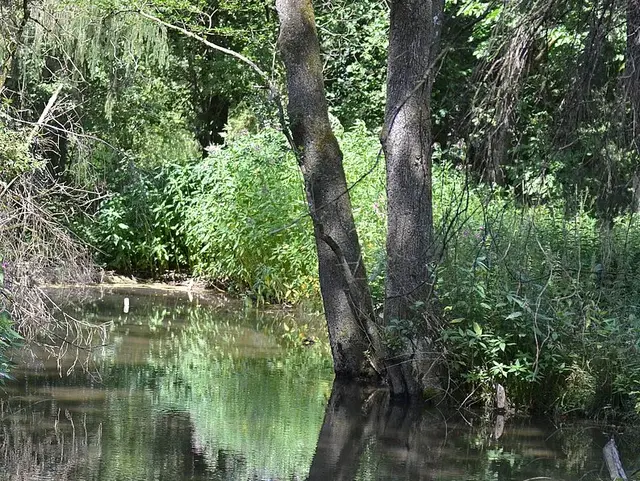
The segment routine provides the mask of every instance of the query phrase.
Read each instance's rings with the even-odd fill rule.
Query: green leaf
[[[473,329],[475,333],[477,336],[481,336],[483,332],[482,327],[476,322],[474,322],[473,325]]]

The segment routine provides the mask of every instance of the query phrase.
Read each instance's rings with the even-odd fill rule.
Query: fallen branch
[[[31,144],[41,128],[46,122],[50,113],[54,106],[60,93],[61,93],[64,84],[60,83],[51,96],[47,104],[35,125],[33,127],[31,131],[27,140],[29,146]]]

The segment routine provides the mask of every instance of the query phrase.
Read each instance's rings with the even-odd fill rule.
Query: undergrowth
[[[437,291],[447,322],[441,338],[446,349],[448,384],[454,392],[473,393],[467,400],[489,402],[495,383],[502,383],[515,406],[565,413],[578,411],[589,415],[612,416],[621,413],[640,413],[640,327],[638,303],[640,291],[640,222],[636,216],[622,216],[606,224],[595,219],[591,206],[574,198],[571,203],[548,197],[534,205],[514,202],[515,194],[472,184],[463,170],[458,168],[461,151],[437,152],[433,175],[435,226],[442,256],[436,268]],[[224,147],[212,150],[206,160],[194,159],[127,174],[128,184],[101,206],[95,222],[85,227],[90,239],[100,250],[104,266],[121,270],[161,271],[165,269],[183,269],[235,292],[247,293],[263,301],[292,303],[319,296],[315,247],[298,167],[278,131],[233,136]],[[377,139],[360,124],[347,132],[339,132],[357,225],[373,291],[379,305],[383,302],[385,213],[384,168]]]

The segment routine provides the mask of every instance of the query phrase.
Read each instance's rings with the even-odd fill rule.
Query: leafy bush
[[[184,206],[189,190],[184,172],[186,167],[168,164],[146,172],[134,170],[128,164],[119,168],[128,172],[131,180],[121,192],[113,193],[101,206],[94,220],[82,223],[78,228],[89,242],[98,248],[98,260],[103,262],[106,267],[123,272],[143,272],[148,274],[188,266],[188,256],[181,231],[183,219]]]
[[[463,382],[466,391],[472,390],[490,401],[494,383],[502,383],[514,402],[522,406],[603,414],[618,409],[627,411],[637,402],[640,344],[637,298],[640,294],[639,262],[640,224],[634,217],[620,218],[610,229],[604,229],[583,208],[573,215],[567,215],[563,203],[533,207],[522,207],[478,187],[471,192],[468,218],[453,229],[456,233],[439,268],[438,292],[451,323],[443,334],[453,377]]]
[[[0,123],[0,188],[3,182],[8,182],[17,176],[25,172],[29,172],[35,169],[43,163],[36,159],[30,154],[26,132],[7,128],[1,121]]]
[[[186,207],[183,231],[195,274],[226,284],[237,290],[249,290],[260,299],[281,302],[293,302],[318,296],[317,261],[313,231],[307,210],[301,175],[298,167],[281,134],[274,130],[264,130],[258,134],[235,137],[226,147],[212,152],[206,160],[190,169],[190,185],[196,186]],[[353,185],[351,195],[365,259],[373,275],[379,273],[384,243],[383,237],[385,221],[384,164],[379,155],[379,142],[360,122],[350,132],[340,133],[349,184]]]
[[[436,269],[438,295],[448,323],[442,334],[452,385],[489,402],[494,383],[503,383],[511,400],[519,406],[605,414],[615,410],[632,410],[640,400],[640,342],[637,300],[640,296],[640,222],[635,216],[621,217],[605,229],[581,203],[550,202],[535,207],[516,204],[512,193],[471,186],[465,172],[452,166],[464,149],[458,146],[448,152],[437,151],[433,175],[435,229],[444,254]],[[291,302],[318,297],[317,262],[313,236],[298,168],[279,132],[265,129],[259,133],[233,136],[225,147],[212,150],[208,158],[127,174],[138,179],[103,205],[94,237],[109,265],[119,268],[157,270],[181,266],[204,278],[238,292],[248,292],[264,301]],[[377,139],[360,123],[348,132],[339,132],[355,217],[377,305],[383,301],[385,223],[384,164]]]
[[[318,296],[317,263],[313,233],[307,210],[300,172],[280,133],[274,130],[264,130],[256,134],[234,135],[225,147],[211,150],[207,158],[157,166],[144,171],[133,168],[129,161],[123,161],[111,175],[111,182],[119,188],[101,206],[93,222],[86,222],[78,228],[90,242],[98,248],[99,258],[107,268],[128,272],[156,273],[167,269],[186,268],[198,276],[237,292],[247,292],[263,301],[293,302]],[[351,192],[366,260],[380,279],[385,216],[384,185],[384,166],[379,154],[379,142],[359,123],[352,131],[342,135],[349,180],[354,186]]]
[[[225,148],[214,152],[204,161],[191,170],[191,183],[197,187],[185,212],[185,224],[183,229],[195,274],[223,283],[236,290],[251,290],[257,297],[278,302],[299,300],[314,295],[317,291],[316,259],[311,227],[306,215],[304,195],[297,165],[278,132],[267,130],[255,135],[238,137]]]

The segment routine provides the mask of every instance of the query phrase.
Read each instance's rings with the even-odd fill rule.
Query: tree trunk
[[[309,210],[313,223],[318,256],[320,284],[334,362],[336,377],[374,382],[378,377],[378,370],[371,361],[380,351],[372,302],[351,207],[342,161],[342,155],[336,138],[331,130],[323,82],[322,64],[311,0],[276,0],[276,6],[280,21],[279,47],[285,64],[289,97],[288,112],[291,131],[304,181]]]
[[[627,44],[626,67],[625,75],[626,79],[627,95],[631,102],[632,117],[631,120],[631,136],[633,144],[632,148],[635,152],[636,165],[633,177],[633,191],[632,208],[634,212],[640,212],[640,0],[627,0]]]
[[[442,20],[443,0],[393,0],[391,6],[390,33],[385,124],[381,137],[386,160],[388,209],[386,292],[384,315],[386,325],[405,324],[416,333],[415,338],[396,339],[404,346],[397,350],[394,361],[401,369],[401,376],[390,376],[392,392],[397,395],[414,394],[438,385],[433,365],[435,358],[428,353],[433,351],[430,320],[433,314],[433,284],[430,264],[435,254],[432,211],[430,105],[437,46]]]
[[[625,481],[628,479],[623,466],[621,462],[615,441],[612,436],[603,449],[603,456],[612,481]]]

